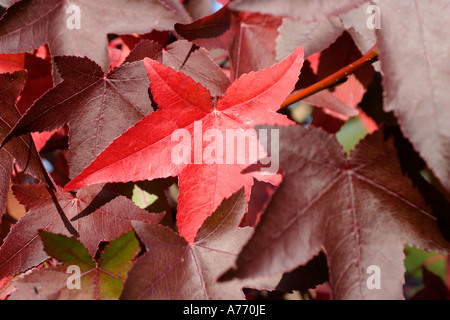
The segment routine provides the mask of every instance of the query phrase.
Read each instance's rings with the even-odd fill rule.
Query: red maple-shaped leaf
[[[0,175],[0,222],[6,204],[7,194],[9,189],[11,177],[11,173],[14,162],[23,170],[41,181],[45,181],[45,176],[40,158],[34,146],[32,139],[30,135],[20,137],[9,140],[0,151],[0,164],[1,168]],[[25,84],[27,74],[24,70],[11,73],[6,73],[0,74],[0,98],[1,102],[0,115],[0,140],[3,140],[11,129],[20,118],[20,114],[16,107],[16,101]]]
[[[47,43],[53,55],[67,55],[86,56],[97,62],[105,73],[109,68],[109,63],[107,47],[107,33],[144,33],[149,32],[153,29],[162,30],[172,30],[175,22],[188,22],[190,18],[180,3],[175,0],[141,0],[124,2],[116,0],[79,1],[61,0],[22,0],[14,3],[7,11],[0,21],[0,52],[16,53],[29,51]]]
[[[244,299],[242,288],[274,289],[282,274],[273,277],[248,281],[237,280],[224,283],[218,283],[217,278],[232,265],[237,254],[253,232],[253,228],[249,227],[239,228],[239,224],[245,211],[246,204],[244,191],[240,190],[228,199],[225,199],[215,212],[205,221],[193,243],[189,243],[166,226],[152,225],[139,222],[133,222],[134,229],[148,249],[147,253],[140,257],[129,273],[121,299],[129,299],[133,300],[144,299],[204,299]]]
[[[84,245],[93,257],[101,241],[110,241],[122,234],[132,229],[131,220],[138,220],[149,223],[157,223],[162,218],[162,214],[153,214],[139,208],[130,200],[116,193],[101,185],[84,188],[78,191],[76,198],[60,189],[60,194],[41,185],[17,185],[13,187],[14,194],[19,201],[27,207],[29,211],[13,226],[0,249],[0,278],[10,275],[14,275],[27,270],[41,263],[48,257],[38,236],[38,231],[42,229],[49,232],[58,233],[69,236],[76,236]]]
[[[145,60],[153,97],[159,107],[157,111],[146,117],[118,138],[101,153],[94,162],[68,184],[65,189],[70,190],[97,183],[145,180],[178,175],[180,192],[178,200],[178,227],[181,235],[189,241],[193,240],[198,229],[206,218],[215,210],[224,198],[228,197],[244,186],[248,201],[254,178],[268,182],[276,183],[280,180],[276,174],[265,171],[241,173],[247,166],[260,159],[251,148],[236,144],[236,140],[245,141],[242,135],[247,136],[251,145],[258,147],[257,135],[252,126],[258,124],[272,124],[287,125],[293,123],[276,111],[295,85],[303,62],[303,51],[300,46],[293,54],[278,64],[260,71],[244,75],[232,83],[224,95],[215,105],[208,91],[189,77],[150,59]],[[241,135],[241,139],[231,136],[227,139],[227,132],[232,134]],[[180,148],[180,144],[189,149]]]
[[[231,75],[232,79],[236,79],[242,74],[263,69],[275,63],[275,53],[276,39],[278,35],[277,29],[281,24],[281,18],[257,13],[239,12],[232,11],[226,6],[213,14],[195,21],[189,24],[176,24],[175,27],[178,33],[188,40],[207,48],[219,48],[227,50],[229,54],[231,62]]]
[[[96,63],[86,57],[82,58],[73,56],[63,56],[53,58],[63,79],[64,80],[37,100],[15,125],[9,136],[16,136],[30,132],[50,131],[67,124],[69,128],[69,158],[70,176],[74,177],[82,171],[111,142],[134,124],[153,111],[148,94],[149,81],[143,64],[139,62],[127,63],[116,68],[106,75]]]
[[[242,278],[268,275],[291,270],[306,263],[322,249],[327,256],[333,299],[401,299],[405,268],[403,264],[405,244],[446,254],[450,253],[450,243],[443,238],[432,212],[409,178],[403,174],[391,136],[386,141],[382,129],[364,139],[347,158],[335,137],[319,129],[296,127],[280,127],[280,162],[285,176],[257,227],[254,235],[241,252],[236,262],[237,268],[222,276],[222,280],[235,277]]]

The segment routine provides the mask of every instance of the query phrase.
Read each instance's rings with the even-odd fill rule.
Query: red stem
[[[338,83],[347,77],[363,67],[373,63],[378,60],[379,51],[376,44],[372,49],[359,59],[345,67],[325,78],[316,83],[289,96],[282,104],[280,108],[281,109],[286,107],[293,103],[297,102],[306,98],[316,93],[332,86]]]

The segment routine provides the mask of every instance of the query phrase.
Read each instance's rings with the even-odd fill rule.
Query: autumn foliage
[[[450,181],[450,127],[448,51],[450,42],[439,31],[448,29],[449,2],[445,0],[362,0],[322,1],[292,0],[233,0],[229,1],[181,0],[2,0],[0,26],[0,212],[0,299],[238,299],[298,297],[313,299],[446,299],[450,290]],[[441,268],[429,267],[437,260]]]

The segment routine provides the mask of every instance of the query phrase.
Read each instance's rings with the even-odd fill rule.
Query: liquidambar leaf
[[[0,152],[0,221],[6,205],[7,195],[10,185],[12,168],[14,163],[27,173],[43,181],[46,179],[39,155],[33,143],[32,137],[28,134],[21,137],[15,138],[6,143]],[[16,107],[16,101],[25,84],[27,75],[26,71],[22,70],[11,73],[6,73],[0,74],[0,140],[3,141],[11,129],[20,118],[20,114]]]
[[[280,164],[285,173],[284,179],[256,228],[255,234],[241,252],[237,261],[237,268],[224,275],[222,281],[233,277],[246,278],[268,275],[284,271],[289,271],[307,262],[323,248],[328,260],[330,279],[334,299],[403,299],[404,267],[404,244],[445,254],[450,253],[450,245],[442,236],[435,218],[422,197],[408,177],[403,175],[392,137],[385,141],[382,129],[370,135],[357,146],[348,159],[335,137],[315,128],[307,129],[297,126],[280,128]],[[379,275],[378,282],[374,277],[374,271]]]
[[[40,235],[46,252],[61,263],[54,267],[38,269],[13,283],[17,290],[10,296],[8,300],[23,300],[50,299],[73,300],[81,299],[104,300],[118,299],[122,291],[127,274],[133,264],[133,260],[140,251],[140,246],[133,230],[128,232],[111,241],[101,254],[98,261],[92,258],[85,247],[77,240],[72,237],[40,231]]]
[[[386,95],[384,108],[388,112],[393,110],[399,120],[400,126],[405,136],[410,140],[445,188],[450,192],[450,114],[448,88],[450,77],[446,63],[450,46],[448,36],[443,40],[441,30],[447,30],[450,26],[448,17],[449,3],[445,0],[439,0],[430,2],[402,0],[396,1],[375,0],[382,13],[382,27],[377,31],[378,43],[380,51],[381,69],[384,75]],[[402,39],[400,46],[397,39]],[[403,25],[408,20],[408,26]]]
[[[82,58],[74,56],[62,56],[53,58],[63,80],[63,81],[50,90],[33,104],[17,123],[11,131],[8,138],[26,133],[35,132],[50,131],[64,125],[69,125],[69,159],[70,175],[73,177],[80,173],[109,144],[134,124],[153,111],[148,93],[149,81],[143,64],[139,62],[127,63],[114,69],[106,75],[96,63],[86,57]]]
[[[211,15],[205,17],[188,24],[176,24],[175,27],[178,33],[188,40],[200,46],[208,48],[221,48],[228,51],[231,63],[231,79],[237,79],[242,74],[266,68],[275,63],[275,53],[276,39],[278,35],[277,29],[281,24],[281,18],[257,13],[243,12],[237,12],[229,10],[227,5]]]
[[[281,1],[277,0],[235,0],[230,3],[230,8],[234,10],[239,10],[264,13],[269,14],[287,17],[289,17],[307,22],[319,22],[331,17],[344,13],[367,1],[368,0],[343,0],[337,1],[317,0],[313,1],[307,0],[285,0]]]
[[[11,5],[0,21],[0,52],[15,53],[29,51],[47,43],[53,55],[67,55],[86,56],[97,62],[105,73],[109,68],[109,63],[107,47],[107,33],[146,33],[153,29],[162,30],[172,30],[175,22],[187,22],[191,19],[177,0],[138,0],[125,2],[116,0],[96,0],[95,2],[83,0],[21,0]]]
[[[254,178],[274,184],[279,183],[279,177],[276,172],[262,171],[245,174],[241,172],[249,165],[266,156],[257,153],[259,143],[253,126],[257,124],[272,124],[287,125],[293,123],[284,116],[276,112],[283,101],[292,90],[297,80],[303,61],[303,51],[300,46],[285,60],[266,69],[244,75],[229,86],[224,97],[220,97],[215,105],[208,90],[182,73],[169,68],[154,60],[146,59],[145,63],[150,81],[150,86],[154,99],[158,104],[158,110],[143,119],[114,141],[79,175],[66,185],[65,190],[72,190],[87,185],[108,182],[124,182],[178,176],[180,191],[177,218],[179,232],[187,241],[192,241],[203,222],[218,206],[222,201],[244,186],[248,201]],[[255,148],[235,144],[244,139],[249,141],[249,145]]]
[[[203,299],[244,299],[242,288],[274,289],[282,274],[266,279],[256,279],[249,281],[236,280],[225,283],[218,283],[217,279],[219,275],[232,265],[242,246],[251,235],[253,228],[249,227],[239,228],[239,224],[245,211],[246,204],[244,191],[241,190],[228,199],[224,200],[217,210],[203,224],[194,242],[190,244],[172,230],[160,225],[152,225],[139,222],[133,223],[135,230],[148,249],[147,253],[140,257],[130,272],[121,299],[137,300],[142,299],[176,299]]]
[[[126,58],[125,62],[132,62],[142,60],[147,57],[156,60],[177,71],[181,71],[188,76],[209,90],[212,96],[221,96],[225,94],[227,88],[231,83],[229,79],[216,63],[212,60],[207,50],[185,40],[179,40],[170,44],[165,47],[159,43],[149,40],[142,40]]]
[[[148,223],[158,223],[164,214],[153,214],[139,208],[130,200],[101,185],[84,188],[78,191],[75,198],[61,189],[58,194],[42,185],[17,185],[12,188],[15,195],[21,203],[25,205],[29,211],[13,226],[0,249],[0,278],[10,275],[15,275],[38,265],[48,257],[38,236],[38,231],[42,229],[49,232],[60,233],[69,236],[76,236],[87,249],[90,255],[94,255],[101,241],[111,241],[119,235],[132,229],[131,221],[136,220],[144,221]]]

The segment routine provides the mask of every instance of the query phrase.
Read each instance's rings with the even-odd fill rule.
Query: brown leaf
[[[444,240],[431,210],[413,184],[402,172],[392,137],[385,141],[382,129],[370,135],[357,146],[348,159],[334,137],[316,128],[307,129],[296,127],[269,127],[280,130],[280,162],[285,174],[284,180],[274,195],[252,238],[240,254],[236,262],[237,268],[224,275],[221,279],[228,279],[232,277],[245,278],[268,275],[291,270],[306,263],[323,248],[328,260],[331,285],[334,299],[401,299],[405,268],[403,264],[405,244],[446,254],[450,251],[450,244]],[[381,289],[370,289],[366,283],[370,280],[372,264],[380,268]]]

